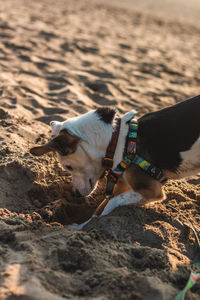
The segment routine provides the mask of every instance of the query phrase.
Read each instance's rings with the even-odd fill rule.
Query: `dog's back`
[[[154,164],[163,169],[167,169],[174,170],[178,167],[182,160],[180,153],[190,150],[194,144],[198,142],[200,135],[200,95],[170,107],[151,113],[145,115],[139,119],[139,150],[148,156],[154,163]],[[199,144],[199,152],[200,150],[200,142]]]

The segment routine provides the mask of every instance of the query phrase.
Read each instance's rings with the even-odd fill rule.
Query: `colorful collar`
[[[127,143],[127,150],[125,155],[122,160],[117,166],[114,170],[109,169],[107,184],[106,190],[106,194],[110,196],[113,194],[113,189],[119,178],[130,164],[135,164],[145,171],[146,173],[155,179],[161,182],[162,183],[166,182],[166,178],[164,176],[162,171],[138,155],[136,148],[137,140],[138,127],[138,123],[136,120],[132,120],[129,124],[129,130],[127,138],[128,138]]]

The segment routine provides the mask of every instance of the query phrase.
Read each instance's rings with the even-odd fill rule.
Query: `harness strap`
[[[166,182],[167,180],[163,174],[163,172],[157,167],[156,167],[145,160],[137,154],[136,154],[132,161],[132,163],[136,164],[137,165],[149,174],[150,176],[159,181],[162,183]]]
[[[132,120],[129,125],[128,139],[127,148],[127,152],[123,159],[117,166],[114,170],[109,170],[106,189],[106,194],[110,196],[112,196],[114,187],[118,180],[118,179],[123,173],[130,164],[134,164],[141,168],[142,169],[149,175],[162,183],[166,182],[167,180],[163,174],[162,170],[161,170],[138,155],[136,147],[137,137],[138,127],[138,123],[136,120]]]
[[[112,137],[107,149],[106,154],[102,161],[102,166],[106,168],[107,169],[111,169],[113,165],[113,159],[115,152],[119,136],[120,129],[121,125],[121,119],[118,117],[116,121],[116,126],[114,131],[112,135]]]

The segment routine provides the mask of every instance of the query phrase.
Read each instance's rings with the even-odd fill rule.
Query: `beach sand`
[[[196,249],[194,235],[185,218],[191,221],[198,234],[199,230],[200,175],[185,180],[168,182],[165,186],[167,201],[144,207],[131,206],[118,208],[109,215],[92,221],[81,231],[74,231],[61,223],[62,218],[50,223],[44,220],[38,212],[45,205],[56,200],[65,199],[70,210],[66,212],[72,223],[76,221],[76,211],[80,208],[74,202],[70,178],[61,168],[55,156],[51,155],[36,158],[29,154],[29,149],[36,144],[41,144],[50,138],[50,130],[49,121],[54,120],[64,120],[104,105],[118,108],[120,115],[132,109],[138,110],[138,116],[177,103],[200,93],[200,25],[196,18],[196,11],[184,20],[162,13],[149,9],[149,6],[119,5],[115,2],[108,4],[104,1],[80,0],[72,1],[56,0],[27,1],[23,0],[0,0],[0,272],[0,299],[21,300],[93,299],[98,300],[114,299],[171,300],[183,288],[187,281],[191,269],[195,270],[193,263]],[[187,295],[186,300],[200,300],[200,287],[198,283]]]

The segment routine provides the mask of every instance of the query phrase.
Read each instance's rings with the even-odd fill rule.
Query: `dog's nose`
[[[79,192],[80,191],[76,189],[74,195],[75,193],[75,197],[81,197],[83,195]]]

